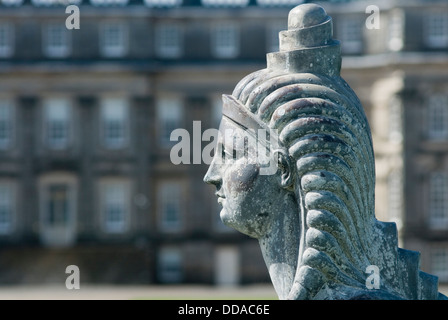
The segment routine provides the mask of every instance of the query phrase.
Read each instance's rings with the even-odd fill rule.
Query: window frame
[[[157,56],[161,58],[174,59],[180,58],[184,52],[183,43],[184,45],[183,35],[184,37],[182,26],[180,23],[173,21],[166,21],[160,22],[155,26],[155,47]]]
[[[12,149],[14,145],[16,136],[16,112],[15,103],[10,99],[6,99],[0,98],[0,117],[3,115],[1,109],[4,108],[7,110],[6,113],[10,113],[8,115],[9,118],[4,121],[7,122],[5,131],[7,131],[6,137],[2,140],[0,136],[0,151],[7,151]],[[0,119],[0,123],[4,120]]]
[[[424,22],[424,29],[425,41],[428,47],[438,49],[444,48],[448,47],[448,13],[437,11],[439,12],[429,12],[426,16]],[[439,30],[445,30],[445,33],[439,34],[434,34],[434,26],[433,24],[436,17],[442,20],[442,26]]]
[[[15,52],[15,29],[13,24],[7,21],[5,22],[0,22],[0,29],[5,28],[4,33],[5,31],[5,43],[0,42],[0,59],[2,59],[9,58],[13,56]]]
[[[53,150],[66,150],[70,148],[72,144],[74,125],[74,107],[72,103],[71,99],[64,97],[51,97],[49,98],[45,98],[43,102],[43,113],[42,117],[43,121],[43,141],[46,148]],[[51,103],[57,103],[62,102],[59,106],[59,108],[63,105],[66,110],[66,115],[62,116],[66,119],[58,120],[56,121],[62,122],[56,125],[65,124],[65,128],[63,128],[64,134],[66,136],[61,138],[61,142],[57,143],[52,135],[54,134],[53,130],[57,130],[57,128],[54,128],[55,123],[51,124],[52,121],[57,122],[51,119],[50,116],[51,108],[56,108],[56,106]]]
[[[183,281],[183,258],[182,253],[179,248],[171,247],[165,247],[160,250],[158,256],[158,263],[157,267],[159,280],[163,283],[179,283]],[[176,269],[173,271],[169,269]],[[174,264],[174,268],[172,267]]]
[[[132,204],[131,197],[132,195],[131,184],[129,180],[124,178],[102,178],[99,182],[99,205],[101,230],[108,234],[123,234],[129,231],[131,220]],[[121,207],[121,211],[119,214],[120,218],[116,221],[111,221],[111,212],[108,210],[113,206],[117,206]],[[113,194],[118,191],[121,195]],[[114,202],[118,200],[118,204]]]
[[[16,184],[10,181],[4,181],[0,180],[0,209],[4,205],[3,201],[6,200],[6,204],[9,208],[9,213],[6,214],[10,217],[4,219],[0,219],[0,236],[6,236],[12,234],[15,228],[16,221],[17,217],[17,189]],[[7,189],[7,195],[4,197],[1,196],[3,187]],[[3,215],[4,214],[0,214],[0,218]]]
[[[239,24],[233,21],[229,21],[225,22],[223,21],[213,25],[212,28],[211,37],[212,53],[214,57],[221,59],[230,59],[235,58],[239,56],[241,47],[240,40],[240,28]],[[229,38],[227,39],[224,38],[224,32],[229,33],[225,37]]]
[[[429,196],[428,200],[429,202],[428,206],[429,222],[431,229],[446,230],[448,229],[448,173],[441,171],[435,171],[430,174],[429,179],[429,189],[428,187]],[[436,178],[440,181],[435,181]]]
[[[358,16],[347,16],[343,19],[339,19],[338,26],[339,33],[338,37],[340,38],[341,42],[341,49],[343,54],[361,54],[363,50],[363,32],[362,32],[364,24],[362,18]],[[360,32],[354,33],[353,31],[357,30]],[[353,37],[354,34],[357,37]]]
[[[72,47],[71,38],[71,34],[64,24],[54,22],[50,22],[43,26],[44,30],[43,41],[43,50],[45,55],[49,58],[66,58],[71,55]],[[62,40],[60,44],[56,45],[54,43],[50,43],[55,40],[50,38],[52,38],[51,32],[54,31],[52,28],[58,28],[61,33],[61,38]]]
[[[444,247],[437,247],[431,249],[431,273],[437,276],[438,276],[440,282],[448,282],[448,248]],[[437,260],[436,255],[439,255],[437,254],[441,254],[441,261],[435,261]]]
[[[125,22],[121,21],[107,21],[100,24],[100,51],[102,56],[108,58],[119,58],[123,57],[127,55],[129,50],[129,30],[128,26]],[[119,35],[118,38],[120,43],[112,45],[109,43],[108,35],[110,35],[111,28],[115,28],[116,26]]]
[[[433,94],[427,97],[428,110],[427,127],[427,134],[429,139],[433,141],[444,141],[448,140],[448,95],[444,94]],[[436,128],[440,125],[441,129],[436,131]],[[436,101],[440,98],[439,102]]]
[[[170,137],[173,130],[181,128],[183,122],[182,120],[184,116],[184,107],[183,100],[179,97],[164,97],[157,100],[156,110],[157,116],[156,114],[158,129],[158,137],[159,145],[165,148],[174,145],[175,142],[170,140]],[[169,111],[165,110],[170,107]],[[166,125],[170,122],[173,122],[168,125]]]
[[[101,144],[105,149],[112,150],[120,150],[124,149],[128,147],[130,143],[130,109],[129,100],[124,97],[102,97],[100,105],[100,124],[99,126],[100,130],[100,134]],[[108,121],[107,116],[108,112],[114,113],[106,108],[113,106],[116,106],[116,102],[122,108],[121,112],[123,113],[123,119],[113,119],[117,122],[120,120],[121,126],[122,136],[116,141],[112,141],[116,138],[111,138],[108,133],[109,133],[110,118]]]
[[[183,194],[183,188],[181,183],[174,181],[167,180],[159,183],[157,192],[158,206],[159,225],[161,229],[166,232],[176,232],[181,230],[183,225],[183,221],[182,200],[184,199]],[[175,206],[175,211],[176,219],[172,220],[167,215],[166,208],[167,204]]]

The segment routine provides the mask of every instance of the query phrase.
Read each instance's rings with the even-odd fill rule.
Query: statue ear
[[[277,170],[278,175],[279,183],[282,187],[286,189],[290,189],[293,187],[293,183],[294,179],[293,178],[294,168],[291,159],[286,150],[280,149],[274,151],[274,156],[277,162],[278,168],[278,172]]]

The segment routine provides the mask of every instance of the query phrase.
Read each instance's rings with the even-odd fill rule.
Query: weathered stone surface
[[[332,20],[321,6],[306,3],[295,8],[289,14],[289,29],[280,33],[280,52],[267,54],[267,68],[249,75],[240,81],[231,96],[225,96],[217,151],[204,180],[217,187],[218,202],[222,204],[221,218],[225,224],[258,240],[275,289],[281,299],[441,299],[446,297],[438,293],[437,278],[419,270],[419,253],[398,248],[396,224],[377,221],[375,217],[374,206],[375,172],[373,148],[369,126],[360,101],[340,75],[341,62],[340,43],[332,38]],[[275,170],[267,175],[262,169],[273,161],[276,165]],[[260,130],[269,133],[269,138],[260,134]]]

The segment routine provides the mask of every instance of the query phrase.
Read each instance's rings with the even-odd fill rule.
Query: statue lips
[[[219,198],[217,199],[218,203],[222,205],[226,198],[225,197],[225,196],[217,192],[217,193],[214,194]]]

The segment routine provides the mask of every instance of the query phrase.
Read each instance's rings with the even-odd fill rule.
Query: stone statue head
[[[359,99],[340,75],[341,62],[340,43],[332,38],[332,20],[321,6],[313,4],[303,4],[290,11],[287,30],[280,33],[280,51],[267,54],[267,68],[250,74],[239,82],[232,94],[223,96],[223,113],[217,150],[204,180],[216,186],[218,200],[222,205],[221,218],[225,224],[258,240],[274,286],[281,299],[399,299],[437,298],[437,279],[418,270],[418,253],[397,248],[397,234],[395,224],[376,221],[374,204],[375,172],[373,146],[368,122]],[[368,266],[375,266],[379,271],[376,288],[372,290],[366,287]]]

